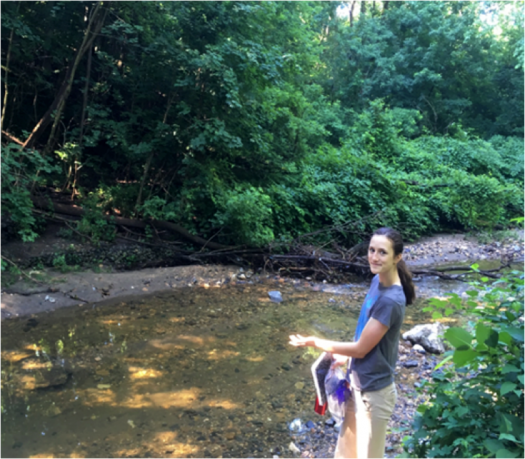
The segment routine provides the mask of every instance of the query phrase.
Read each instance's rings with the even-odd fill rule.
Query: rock
[[[417,325],[407,332],[402,335],[404,340],[410,341],[413,344],[419,344],[428,352],[436,354],[441,354],[445,352],[445,347],[441,337],[446,329],[441,323],[437,322],[433,324],[423,324]]]
[[[304,382],[299,382],[295,383],[295,388],[299,390],[302,390],[304,388],[305,384]]]
[[[289,364],[285,363],[280,367],[286,371],[290,371],[292,368]]]
[[[268,294],[270,298],[271,301],[279,303],[283,301],[283,299],[281,293],[278,291],[269,291]]]
[[[291,452],[299,454],[301,452],[299,448],[292,442],[291,442],[288,447],[288,448]]]
[[[421,354],[426,354],[426,350],[420,344],[416,344],[413,346],[413,350]]]
[[[290,431],[299,433],[300,432],[304,429],[300,418],[297,418],[290,422],[290,423],[288,426],[288,427]]]
[[[26,324],[23,330],[26,332],[37,326],[39,322],[35,319],[34,318],[30,318],[26,323]]]
[[[316,424],[312,421],[310,420],[306,423],[306,427],[309,429],[315,428],[316,426]]]
[[[329,427],[334,427],[336,423],[336,421],[332,418],[329,419],[325,421],[325,425]]]
[[[68,380],[70,373],[60,366],[53,366],[49,368],[38,368],[34,370],[29,374],[24,375],[22,382],[25,389],[29,390],[44,389],[60,386],[66,383]],[[35,361],[39,362],[36,358]]]
[[[419,364],[417,360],[411,360],[404,362],[402,365],[406,368],[413,368],[418,366]]]

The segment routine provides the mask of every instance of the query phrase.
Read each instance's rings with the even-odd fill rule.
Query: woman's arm
[[[314,337],[304,337],[300,335],[290,335],[290,344],[299,347],[314,347],[324,351],[356,358],[363,358],[376,346],[389,329],[375,318],[370,318],[362,332],[360,338],[357,342],[340,342],[327,340]]]

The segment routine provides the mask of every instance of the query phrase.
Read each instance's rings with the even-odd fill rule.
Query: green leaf
[[[467,349],[469,350],[457,350],[454,352],[453,361],[454,362],[456,366],[460,367],[475,359],[479,354],[475,351],[471,349]]]
[[[456,348],[461,348],[465,347],[470,348],[471,343],[473,338],[472,335],[462,328],[456,327],[452,327],[447,329],[444,335],[447,340]]]
[[[523,386],[524,382],[524,376],[525,375],[521,374],[517,376],[517,378],[521,383]]]
[[[501,372],[502,374],[506,374],[512,372],[519,372],[520,370],[515,366],[510,364],[506,364],[502,369]],[[519,375],[522,376],[524,375]]]
[[[481,343],[485,344],[485,342],[489,337],[491,333],[492,329],[486,325],[482,322],[477,322],[475,334],[476,332],[476,338],[479,343]]]
[[[492,453],[494,454],[499,450],[504,448],[504,445],[502,441],[491,439],[485,439],[483,443],[488,450]]]
[[[507,381],[503,383],[500,389],[500,393],[502,396],[512,391],[516,388],[516,384],[508,381]]]
[[[437,320],[443,317],[442,313],[435,311],[432,315],[432,319]]]
[[[450,354],[441,361],[434,369],[434,371],[440,368],[449,361],[453,358],[453,354]]]
[[[512,342],[512,337],[508,332],[504,331],[503,331],[499,333],[499,341],[507,345],[510,345]]]
[[[478,271],[479,269],[479,264],[473,263],[475,264],[473,264],[470,266],[473,271]]]
[[[516,452],[512,452],[506,449],[501,449],[496,452],[496,458],[514,458],[518,456],[518,453]]]
[[[489,338],[485,340],[484,344],[485,344],[490,347],[494,348],[497,347],[498,343],[499,335],[497,331],[493,330],[492,329]]]
[[[507,440],[512,441],[517,443],[519,441],[511,434],[505,433],[501,433],[499,437],[499,440]]]
[[[516,319],[516,317],[511,311],[507,310],[506,312],[505,310],[505,315],[507,319],[511,322]]]
[[[524,342],[524,333],[522,327],[521,329],[516,327],[508,327],[505,331],[515,340],[520,342]]]

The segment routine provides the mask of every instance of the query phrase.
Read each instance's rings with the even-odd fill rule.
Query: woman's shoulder
[[[406,305],[406,297],[402,285],[394,284],[387,287],[383,287],[379,289],[379,293],[378,300],[384,303],[394,303],[400,305]]]

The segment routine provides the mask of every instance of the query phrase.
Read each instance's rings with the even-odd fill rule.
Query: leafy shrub
[[[432,380],[423,384],[421,390],[427,392],[430,400],[418,407],[418,413],[413,423],[414,435],[404,438],[404,448],[409,457],[524,457],[524,328],[523,319],[524,305],[523,274],[515,272],[487,287],[479,284],[467,292],[470,298],[465,302],[456,294],[450,294],[449,301],[437,299],[431,300],[434,319],[460,311],[462,315],[472,318],[467,327],[451,327],[445,333],[445,337],[454,348],[436,368],[432,375]]]
[[[466,228],[477,228],[485,226],[493,226],[497,223],[504,221],[505,209],[501,204],[507,202],[516,191],[514,187],[506,186],[495,179],[487,176],[475,176],[460,170],[451,169],[447,174],[432,182],[439,183],[448,182],[449,187],[436,188],[432,196],[432,205],[438,213],[442,214],[448,222],[457,222]]]
[[[523,184],[524,174],[524,141],[523,137],[506,137],[498,135],[491,138],[489,142],[498,153],[502,163],[501,173],[505,178],[517,181],[517,183]]]
[[[87,236],[96,244],[101,241],[113,241],[115,236],[115,231],[114,224],[108,221],[100,205],[101,200],[97,193],[93,192],[81,202],[85,212],[81,220],[77,224],[77,228],[79,232]]]
[[[8,216],[17,227],[17,231],[24,242],[33,241],[38,235],[36,229],[38,222],[32,212],[33,206],[31,198],[31,189],[35,183],[44,183],[60,169],[34,150],[23,150],[14,142],[2,147],[1,187],[2,213],[3,218]]]
[[[243,188],[238,187],[232,190],[223,193],[223,195],[216,199],[218,209],[214,218],[214,223],[218,226],[226,226],[231,232],[230,237],[232,240],[250,245],[261,246],[268,244],[274,239],[274,234],[271,227],[272,217],[271,201],[269,196],[260,188],[251,187]]]

